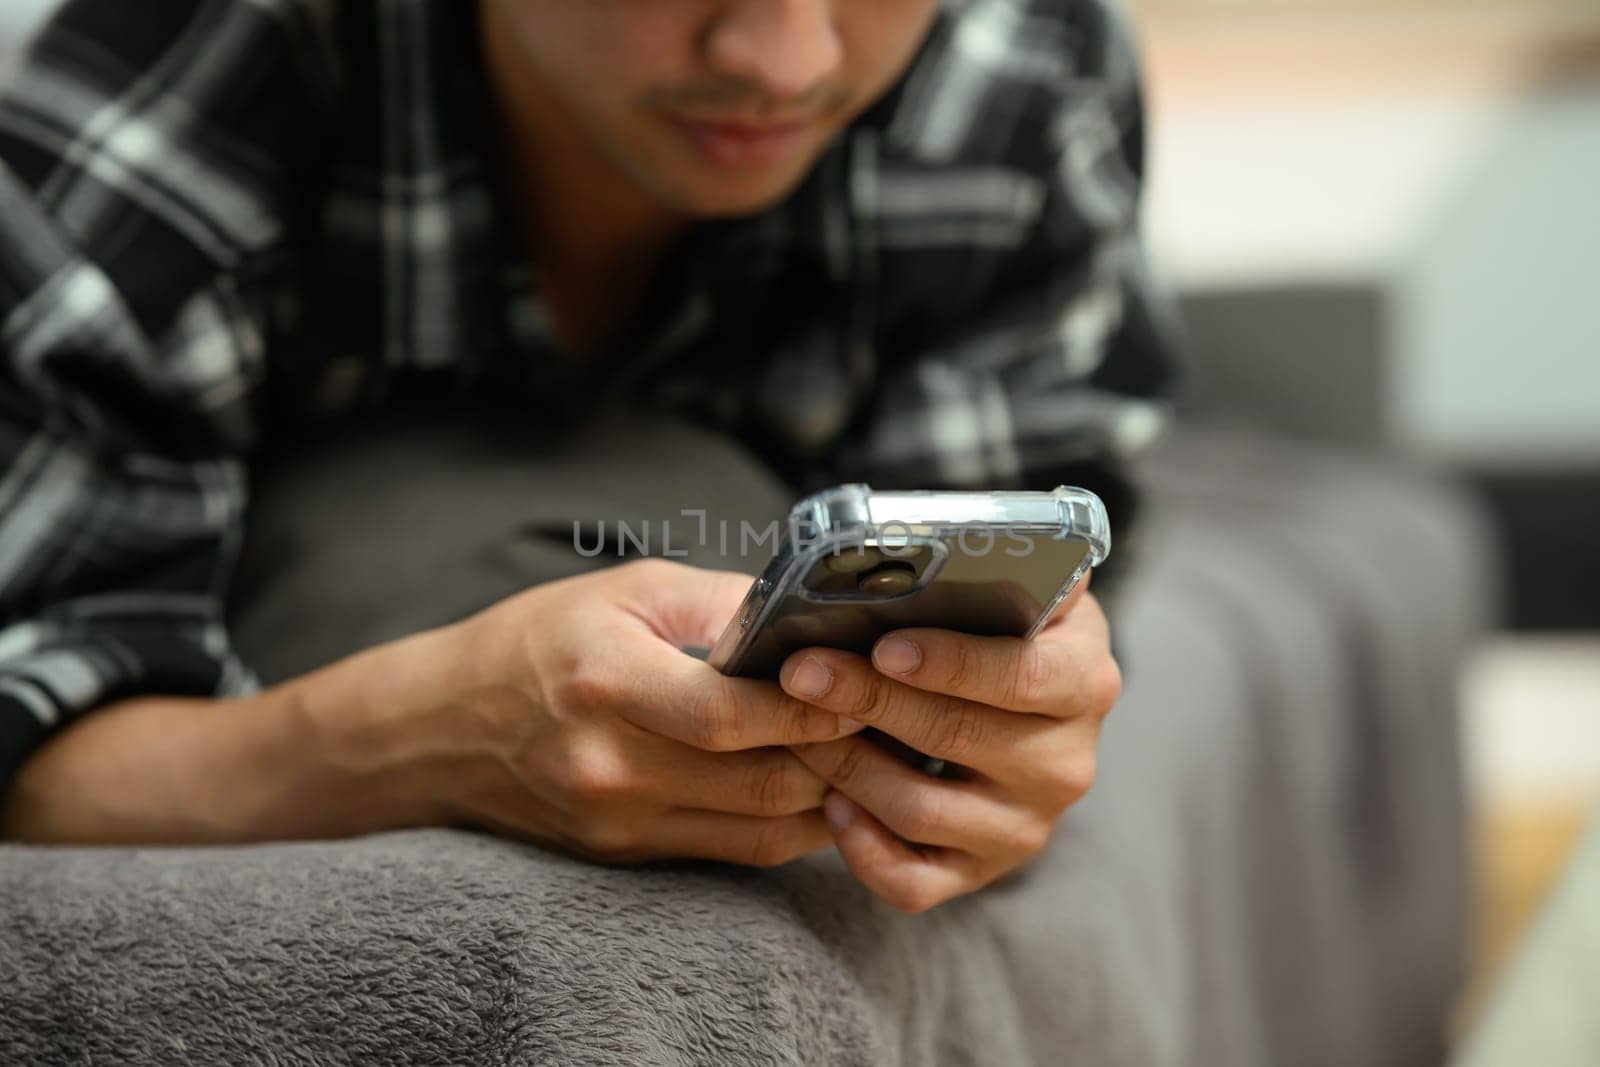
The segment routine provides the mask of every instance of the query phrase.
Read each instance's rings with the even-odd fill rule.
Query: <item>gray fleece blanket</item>
[[[1476,510],[1433,480],[1247,434],[1186,430],[1144,472],[1155,503],[1140,573],[1115,606],[1126,693],[1107,725],[1096,789],[1065,820],[1048,852],[1025,875],[917,917],[896,914],[855,885],[831,853],[768,872],[691,863],[613,870],[455,830],[399,833],[352,841],[220,849],[0,849],[0,1063],[904,1064],[1375,1065],[1438,1062],[1461,968],[1464,922],[1463,816],[1452,700],[1456,661],[1490,610],[1489,553]]]

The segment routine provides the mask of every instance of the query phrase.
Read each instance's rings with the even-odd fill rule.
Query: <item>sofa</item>
[[[1095,789],[1065,817],[1047,851],[1020,876],[914,917],[893,910],[856,885],[831,851],[771,870],[686,862],[613,869],[465,830],[431,829],[346,840],[220,848],[0,848],[0,1063],[894,1064],[1393,1065],[1440,1061],[1463,968],[1467,907],[1464,811],[1455,700],[1457,662],[1492,618],[1497,600],[1492,537],[1475,502],[1436,473],[1234,425],[1189,419],[1137,472],[1148,501],[1136,568],[1110,608],[1126,689],[1106,725]],[[293,582],[256,615],[256,642],[294,623]],[[675,466],[688,485],[698,476],[692,456]]]

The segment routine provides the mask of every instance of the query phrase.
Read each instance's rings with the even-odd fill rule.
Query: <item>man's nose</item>
[[[782,101],[799,98],[820,85],[839,67],[844,54],[831,11],[834,0],[736,0],[712,27],[707,39],[707,61],[718,73],[737,78],[762,90],[769,98]]]

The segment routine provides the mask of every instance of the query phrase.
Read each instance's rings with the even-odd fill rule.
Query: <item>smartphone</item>
[[[707,657],[710,664],[726,674],[772,679],[789,654],[806,647],[823,646],[867,654],[878,637],[889,631],[909,627],[935,627],[977,635],[1031,637],[1041,629],[1084,576],[1108,557],[1112,539],[1105,506],[1092,491],[1064,486],[1048,492],[875,491],[863,483],[830,488],[802,500],[791,510],[774,559],[753,585]],[[937,774],[936,760],[922,768]]]
[[[775,678],[784,659],[799,648],[819,645],[866,653],[882,633],[905,627],[938,627],[977,635],[1034,636],[1088,571],[1108,558],[1111,539],[1105,507],[1092,491],[1062,486],[1050,492],[878,492],[858,483],[829,489],[804,499],[792,509],[773,561],[754,583],[707,658],[714,667],[730,675]]]

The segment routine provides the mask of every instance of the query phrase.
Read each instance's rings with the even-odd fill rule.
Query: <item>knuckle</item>
[[[1020,855],[1031,856],[1043,851],[1053,836],[1053,824],[1043,819],[1030,818],[1020,823],[1009,837],[1010,852]]]
[[[1120,667],[1114,658],[1106,656],[1089,674],[1086,684],[1086,694],[1092,714],[1103,716],[1108,714],[1122,694],[1123,680]]]
[[[963,691],[977,680],[978,668],[977,658],[972,648],[964,641],[957,640],[949,643],[948,647],[942,651],[945,664],[944,681],[948,687],[957,691]]]
[[[632,783],[624,765],[601,746],[593,743],[573,745],[563,762],[561,779],[567,794],[579,800],[593,802],[610,800],[627,794]]]
[[[835,766],[830,778],[836,784],[847,785],[858,780],[866,766],[867,752],[865,746],[871,742],[851,741],[846,747]]]
[[[1053,670],[1049,657],[1039,653],[1038,649],[1030,643],[1017,651],[1004,694],[1005,706],[1018,709],[1031,709],[1045,705],[1053,678]]]
[[[884,698],[885,690],[883,681],[873,672],[862,672],[857,674],[855,683],[851,688],[851,693],[843,713],[858,720],[870,721],[876,717],[876,713]]]
[[[575,658],[562,673],[560,680],[557,684],[555,695],[559,704],[565,707],[589,709],[606,706],[610,701],[614,690],[611,678],[602,665],[591,659]]]
[[[1068,804],[1074,803],[1088,793],[1093,787],[1097,771],[1097,755],[1092,747],[1085,746],[1067,753],[1052,764],[1051,783],[1057,796]]]
[[[626,825],[613,819],[593,817],[582,821],[577,829],[577,840],[582,850],[588,855],[601,862],[615,864],[624,864],[636,862],[641,858],[639,843]]]
[[[689,704],[687,715],[687,733],[689,744],[708,751],[725,751],[739,748],[743,737],[743,719],[735,698],[721,686],[712,685],[701,688]]]
[[[920,789],[910,794],[905,801],[901,817],[901,828],[903,836],[920,843],[926,843],[925,839],[936,836],[946,825],[947,807],[938,794],[930,789]]]
[[[906,914],[919,914],[929,910],[941,902],[937,894],[922,884],[913,884],[889,889],[884,895],[884,899],[893,907]]]
[[[775,760],[757,766],[752,775],[751,795],[756,809],[759,813],[785,815],[794,810],[799,790],[799,783],[791,765],[785,762]]]
[[[787,862],[795,857],[797,837],[793,823],[785,819],[771,819],[757,829],[752,840],[748,865],[760,867],[775,867]]]
[[[982,747],[986,739],[987,727],[981,707],[964,701],[958,701],[935,709],[927,718],[922,739],[925,749],[932,754],[960,762],[969,758]]]
[[[778,709],[778,719],[782,724],[784,738],[800,741],[812,740],[818,728],[817,713],[811,705],[786,693],[780,693]]]

